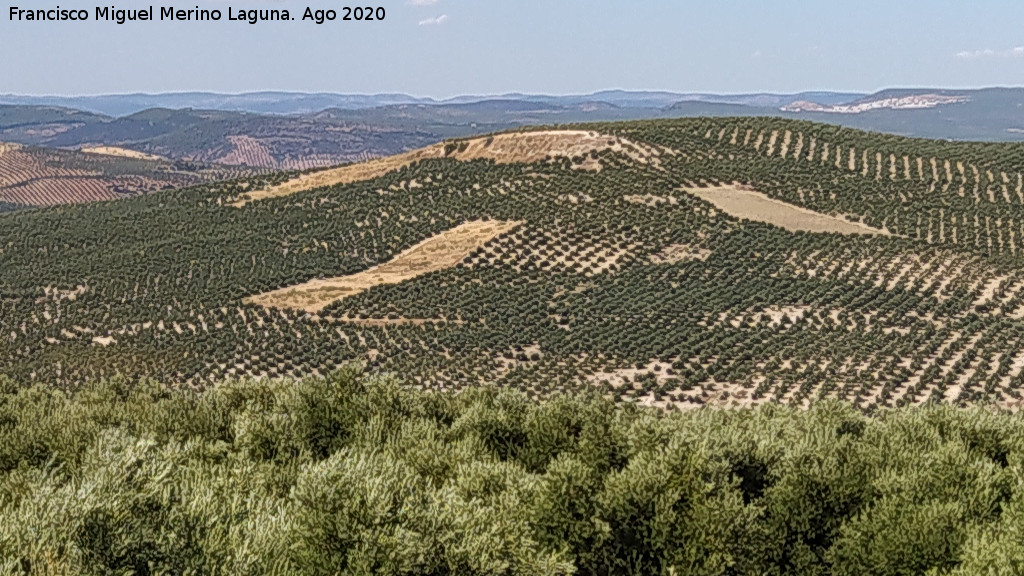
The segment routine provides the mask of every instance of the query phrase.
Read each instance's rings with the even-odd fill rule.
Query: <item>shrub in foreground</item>
[[[825,403],[806,411],[770,406],[744,411],[704,410],[667,414],[593,397],[557,397],[536,403],[515,392],[488,387],[454,394],[420,392],[350,368],[323,379],[229,382],[201,393],[111,381],[73,391],[5,386],[0,394],[0,572],[7,574],[846,574],[1014,574],[1024,567],[1020,544],[1024,528],[1024,424],[1016,415],[936,407],[890,411],[867,417],[842,404]]]

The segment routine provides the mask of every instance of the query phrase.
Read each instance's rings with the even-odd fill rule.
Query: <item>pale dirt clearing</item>
[[[167,159],[160,156],[123,148],[111,146],[98,146],[82,148],[80,152],[91,154],[101,155],[141,160],[160,161],[167,161]]]
[[[635,380],[637,376],[647,376],[655,378],[660,386],[667,383],[671,377],[672,363],[658,360],[652,360],[640,368],[632,367],[625,367],[597,372],[585,377],[588,383],[595,385],[607,382],[616,388],[620,388],[631,385]]]
[[[0,157],[7,153],[18,150],[22,147],[21,145],[2,142],[0,142]]]
[[[739,185],[727,185],[718,187],[685,189],[683,190],[713,204],[721,210],[734,217],[766,223],[781,227],[791,231],[799,231],[823,233],[890,235],[887,231],[874,228],[838,217],[823,214],[777,200],[760,193]]]
[[[453,267],[475,250],[498,236],[518,227],[522,222],[490,221],[475,221],[466,223],[427,239],[404,251],[388,262],[349,276],[316,280],[247,298],[245,302],[271,308],[299,309],[314,313],[319,312],[331,304],[379,285],[397,284],[436,271]]]
[[[608,151],[624,154],[638,163],[658,165],[661,152],[655,148],[635,143],[624,138],[577,130],[551,130],[500,134],[438,144],[398,155],[303,175],[274,187],[244,194],[233,206],[240,207],[251,201],[281,197],[312,189],[373,179],[425,159],[450,158],[462,161],[489,159],[499,164],[540,162],[553,157],[584,159],[575,168],[594,171],[600,170],[600,163],[589,156],[593,153]]]
[[[774,130],[770,133],[766,155],[773,156],[775,151],[778,140],[779,134],[778,130]]]
[[[656,149],[635,143],[624,138],[605,135],[595,132],[572,130],[553,130],[530,132],[500,134],[488,137],[483,137],[449,143],[458,147],[447,156],[464,161],[479,159],[490,159],[499,164],[506,163],[533,163],[542,161],[549,157],[577,158],[599,152],[610,151],[623,154],[637,162],[657,164],[657,157],[661,154]]]
[[[711,256],[712,251],[698,246],[694,246],[690,244],[673,244],[666,247],[659,253],[651,255],[649,259],[653,264],[669,264],[697,260],[704,261]]]
[[[47,286],[43,288],[44,292],[44,296],[36,299],[35,303],[44,303],[50,301],[54,302],[69,301],[75,301],[79,297],[89,292],[89,287],[86,285],[78,285],[73,289],[61,289],[51,286]]]

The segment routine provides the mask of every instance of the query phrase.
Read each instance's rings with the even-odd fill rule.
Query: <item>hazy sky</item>
[[[203,90],[229,92],[264,90],[319,91],[355,93],[401,92],[424,96],[513,92],[580,93],[612,88],[721,92],[829,90],[869,91],[896,86],[966,87],[1024,85],[1024,3],[1019,0],[859,0],[855,1],[729,0],[385,0],[375,3],[388,11],[384,22],[337,22],[318,26],[302,22],[250,24],[224,21],[212,23],[11,23],[8,8],[75,7],[95,11],[91,1],[3,0],[0,25],[0,93],[43,94],[82,94]],[[298,18],[306,7],[336,9],[344,3],[331,0],[196,0],[178,5],[169,0],[163,6],[237,8],[289,8]],[[127,0],[120,7],[155,6],[158,12],[161,3]]]

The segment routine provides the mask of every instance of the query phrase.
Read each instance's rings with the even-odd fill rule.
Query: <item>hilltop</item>
[[[394,157],[320,171],[259,176],[112,202],[0,215],[0,371],[21,383],[44,382],[65,386],[120,375],[132,380],[149,377],[196,387],[238,376],[281,378],[323,374],[356,360],[377,371],[400,373],[412,386],[453,390],[490,382],[540,396],[571,389],[671,408],[779,402],[801,406],[829,398],[842,398],[864,409],[930,402],[1018,407],[1024,374],[1019,344],[1024,336],[1024,235],[1023,146],[916,140],[782,119],[724,118],[593,124],[456,139]]]

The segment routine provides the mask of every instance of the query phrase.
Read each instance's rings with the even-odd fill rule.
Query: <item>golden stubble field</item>
[[[142,160],[159,161],[168,161],[168,159],[161,156],[113,146],[98,146],[94,147],[86,147],[79,150],[84,153]]]
[[[891,235],[888,231],[875,228],[839,217],[823,214],[775,199],[742,185],[728,185],[715,187],[686,189],[684,191],[709,202],[724,212],[734,217],[771,224],[792,231],[800,231],[816,233],[863,234],[874,235]]]
[[[495,238],[519,226],[521,222],[491,221],[471,221],[429,238],[402,252],[390,261],[355,274],[334,278],[314,280],[303,284],[284,288],[247,298],[246,302],[270,308],[300,309],[312,313],[317,313],[333,303],[380,285],[397,284],[433,272],[453,267],[475,250]]]

